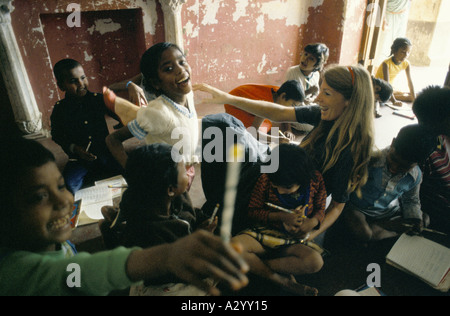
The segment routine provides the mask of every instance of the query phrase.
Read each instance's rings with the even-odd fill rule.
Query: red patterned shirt
[[[249,219],[253,222],[260,224],[267,225],[270,212],[277,211],[264,204],[267,202],[277,205],[282,206],[277,194],[276,189],[272,186],[267,174],[261,175],[256,184],[251,195],[249,203]],[[325,216],[325,210],[327,194],[323,178],[320,172],[316,171],[316,181],[312,180],[310,186],[309,207],[307,216],[310,218],[317,218],[320,224],[321,224]]]
[[[424,167],[424,181],[422,185],[422,189],[425,194],[434,196],[435,198],[442,199],[448,206],[450,203],[450,170],[449,145],[450,139],[442,135],[438,140],[438,145],[436,149],[428,159]]]

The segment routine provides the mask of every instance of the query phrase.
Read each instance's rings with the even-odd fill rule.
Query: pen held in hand
[[[292,214],[294,214],[294,212],[290,210],[273,204],[268,202],[265,203],[265,204],[270,207],[277,210]]]
[[[92,144],[92,141],[90,141],[87,146],[85,151],[88,152],[89,152],[89,150]]]
[[[277,205],[271,204],[273,203],[266,202],[265,204],[270,207],[275,209],[281,211],[292,214],[295,214],[295,212],[285,208],[281,207]],[[306,218],[305,214],[304,216],[303,214],[302,218]]]
[[[434,230],[426,228],[421,229],[424,231],[426,231],[431,233],[440,234],[438,235],[448,236],[448,235],[442,232],[441,232]],[[410,224],[403,224],[404,227],[413,228],[414,226]]]
[[[279,132],[280,136],[282,136],[284,138],[289,139],[280,129]]]
[[[213,222],[216,216],[220,206],[221,205],[217,204],[214,210],[212,215],[209,220],[209,224],[210,226]]]

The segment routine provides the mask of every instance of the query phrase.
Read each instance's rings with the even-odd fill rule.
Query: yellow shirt
[[[388,68],[389,76],[389,83],[392,84],[397,76],[401,71],[406,70],[409,66],[410,64],[408,60],[403,61],[400,65],[396,65],[393,61],[391,57],[383,62],[378,69],[376,74],[375,77],[384,80],[383,67],[383,63],[387,64]]]

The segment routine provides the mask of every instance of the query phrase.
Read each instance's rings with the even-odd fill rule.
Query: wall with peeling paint
[[[365,4],[364,0],[186,0],[181,11],[185,50],[193,72],[193,81],[206,82],[228,91],[244,83],[255,83],[281,85],[284,81],[287,68],[298,64],[300,53],[305,45],[314,42],[325,42],[330,48],[330,63],[356,63],[362,31]],[[34,0],[14,0],[15,10],[12,14],[12,23],[38,105],[43,115],[44,128],[48,129],[50,125],[49,118],[55,102],[63,96],[53,77],[52,66],[58,59],[69,57],[78,59],[84,64],[91,82],[92,91],[98,91],[102,86],[132,76],[138,72],[139,56],[152,44],[164,40],[164,20],[159,0],[101,0],[97,1],[79,0],[46,1]],[[81,28],[68,28],[65,24],[66,10],[69,3],[77,3],[81,5],[83,23]]]
[[[16,0],[12,3],[15,8],[11,15],[13,27],[17,40],[39,109],[43,115],[43,127],[48,130],[50,126],[50,117],[54,104],[60,99],[64,97],[64,93],[59,90],[53,75],[52,68],[57,61],[64,58],[73,58],[82,63],[89,80],[91,91],[101,91],[102,86],[132,77],[139,73],[139,60],[147,46],[164,40],[164,33],[163,14],[158,0],[101,0],[97,1],[77,0],[48,1],[34,0]],[[68,15],[67,6],[73,2],[81,5],[81,27],[69,27],[66,22]]]
[[[249,82],[256,83],[263,83],[279,85],[283,83],[286,70],[298,61],[301,49],[304,44],[305,31],[310,15],[309,8],[314,8],[323,4],[324,0],[307,0],[303,1],[293,0],[263,0],[259,1],[245,0],[226,1],[222,0],[188,0],[182,12],[185,40],[185,47],[193,72],[194,80],[208,82],[226,90],[230,90],[236,86]]]
[[[356,63],[361,39],[366,0],[341,1],[316,0],[187,0],[182,12],[185,40],[185,47],[193,72],[193,79],[198,82],[206,82],[228,91],[241,84],[254,83],[280,85],[284,82],[287,69],[298,64],[300,54],[304,46],[313,42],[324,42],[330,47],[330,63]]]

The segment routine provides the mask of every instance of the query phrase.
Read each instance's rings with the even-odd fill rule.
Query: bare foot
[[[282,276],[278,275],[272,280],[276,283],[280,285],[287,291],[300,296],[317,296],[319,291],[315,288],[306,285],[300,284],[296,281],[295,277],[291,275],[290,278],[289,278]]]

